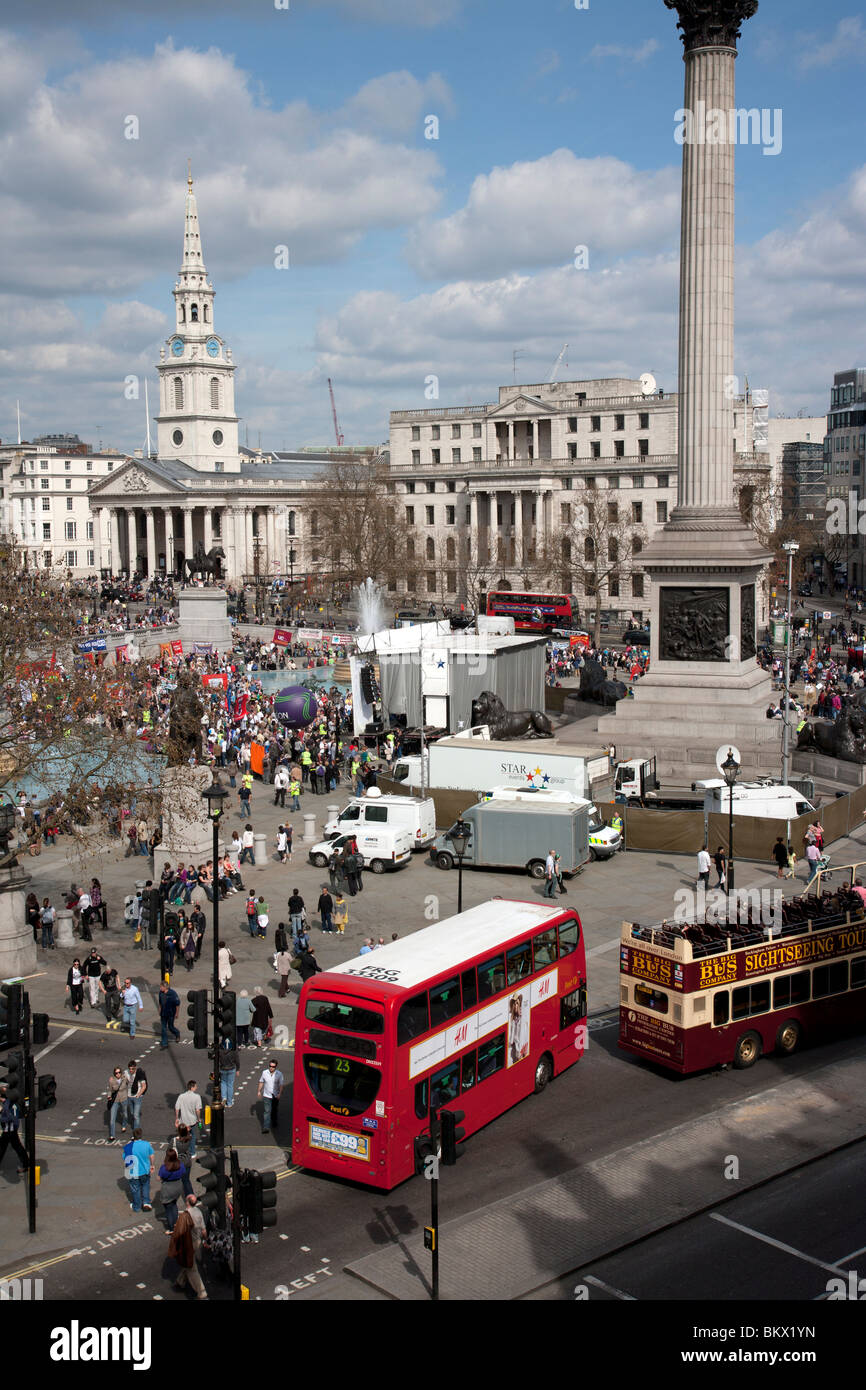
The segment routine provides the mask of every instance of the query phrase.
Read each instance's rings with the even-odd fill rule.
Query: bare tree
[[[331,582],[352,586],[361,584],[368,576],[386,583],[405,578],[407,521],[398,499],[390,490],[390,475],[385,460],[375,459],[369,462],[359,457],[339,457],[331,460],[328,471],[311,500],[311,544],[318,553],[318,566]]]
[[[601,612],[604,598],[617,598],[620,582],[630,579],[639,566],[639,557],[647,540],[639,502],[636,511],[615,489],[599,490],[585,484],[575,488],[558,527],[552,532],[548,544],[548,564],[556,558],[562,577],[570,574],[592,604],[594,616],[594,642],[598,646],[601,636]]]

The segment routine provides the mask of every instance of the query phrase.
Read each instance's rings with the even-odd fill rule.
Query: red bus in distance
[[[502,616],[514,618],[516,631],[545,633],[560,629],[567,631],[579,629],[579,605],[575,595],[532,592],[493,591],[487,594],[486,612],[488,616]]]
[[[421,1169],[432,1114],[451,1104],[465,1112],[464,1131],[470,1136],[579,1060],[586,1038],[586,974],[583,935],[577,911],[545,905],[496,899],[316,975],[301,987],[295,1043],[292,1162],[301,1166],[388,1191]]]

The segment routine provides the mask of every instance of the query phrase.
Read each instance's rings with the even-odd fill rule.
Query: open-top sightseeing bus
[[[623,922],[621,939],[620,1048],[682,1074],[724,1064],[746,1069],[764,1053],[792,1054],[802,1042],[829,1038],[866,1023],[866,917],[860,895],[845,887],[836,892],[794,899],[773,912],[774,922],[762,922],[760,905],[742,902],[748,894],[727,914],[730,920],[713,924],[666,923],[653,927]]]
[[[304,984],[300,996],[295,1045],[292,1160],[295,1164],[388,1190],[419,1170],[430,1134],[430,1117],[455,1100],[465,1113],[464,1132],[469,1136],[578,1060],[585,1046],[586,974],[583,935],[577,912],[548,905],[496,899],[316,975]]]

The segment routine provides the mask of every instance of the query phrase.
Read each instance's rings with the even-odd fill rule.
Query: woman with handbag
[[[188,972],[192,970],[195,961],[196,943],[196,934],[192,927],[187,923],[182,930],[180,938],[180,949]]]
[[[127,1078],[120,1067],[115,1067],[108,1084],[109,1126],[109,1139],[112,1143],[116,1137],[116,1123],[118,1112],[121,1119],[121,1132],[125,1133],[129,1117],[128,1088],[129,1083]]]
[[[197,1295],[198,1300],[205,1300],[208,1296],[195,1261],[196,1251],[201,1242],[200,1235],[197,1242],[193,1219],[188,1210],[184,1210],[178,1216],[169,1241],[168,1254],[180,1265],[180,1272],[174,1285],[175,1289],[182,1290],[188,1283]]]
[[[80,958],[75,958],[67,974],[66,992],[70,997],[73,1012],[80,1013],[83,1005],[84,977],[81,967]]]
[[[221,989],[225,989],[232,976],[232,971],[231,966],[235,963],[235,959],[226,944],[224,940],[220,940],[218,950],[218,970]]]
[[[188,1170],[181,1161],[175,1148],[169,1148],[158,1175],[161,1181],[160,1196],[164,1209],[167,1233],[172,1233],[178,1220],[177,1203],[185,1193],[183,1179],[188,1176]]]

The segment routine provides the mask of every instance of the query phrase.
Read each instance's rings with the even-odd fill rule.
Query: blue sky
[[[684,71],[675,17],[659,0],[593,0],[580,12],[571,0],[292,0],[288,11],[261,0],[152,0],[140,11],[105,0],[43,0],[19,19],[8,5],[0,23],[0,139],[6,173],[0,233],[0,299],[8,332],[0,353],[0,438],[14,438],[15,398],[21,396],[24,436],[64,429],[131,449],[142,442],[144,406],[123,399],[124,377],[148,374],[153,400],[158,349],[172,327],[170,294],[180,257],[186,156],[193,158],[206,264],[217,290],[216,325],[238,361],[237,407],[255,441],[278,446],[330,441],[327,377],[333,376],[343,431],[351,443],[386,439],[388,409],[425,404],[424,379],[435,372],[443,404],[490,399],[511,376],[512,350],[520,347],[522,380],[545,380],[564,341],[570,344],[559,378],[653,372],[669,390],[676,386],[676,300],[680,150],[672,139]],[[846,0],[829,11],[799,0],[764,0],[744,27],[737,67],[737,105],[782,109],[784,142],[778,157],[751,146],[737,150],[737,370],[770,389],[775,414],[825,410],[832,371],[863,362],[866,183],[862,146],[866,19]],[[291,269],[274,270],[274,246],[289,246]],[[589,247],[589,270],[571,264],[576,244]],[[123,139],[124,118],[139,120],[139,139]],[[438,117],[438,140],[424,139],[428,115]]]

